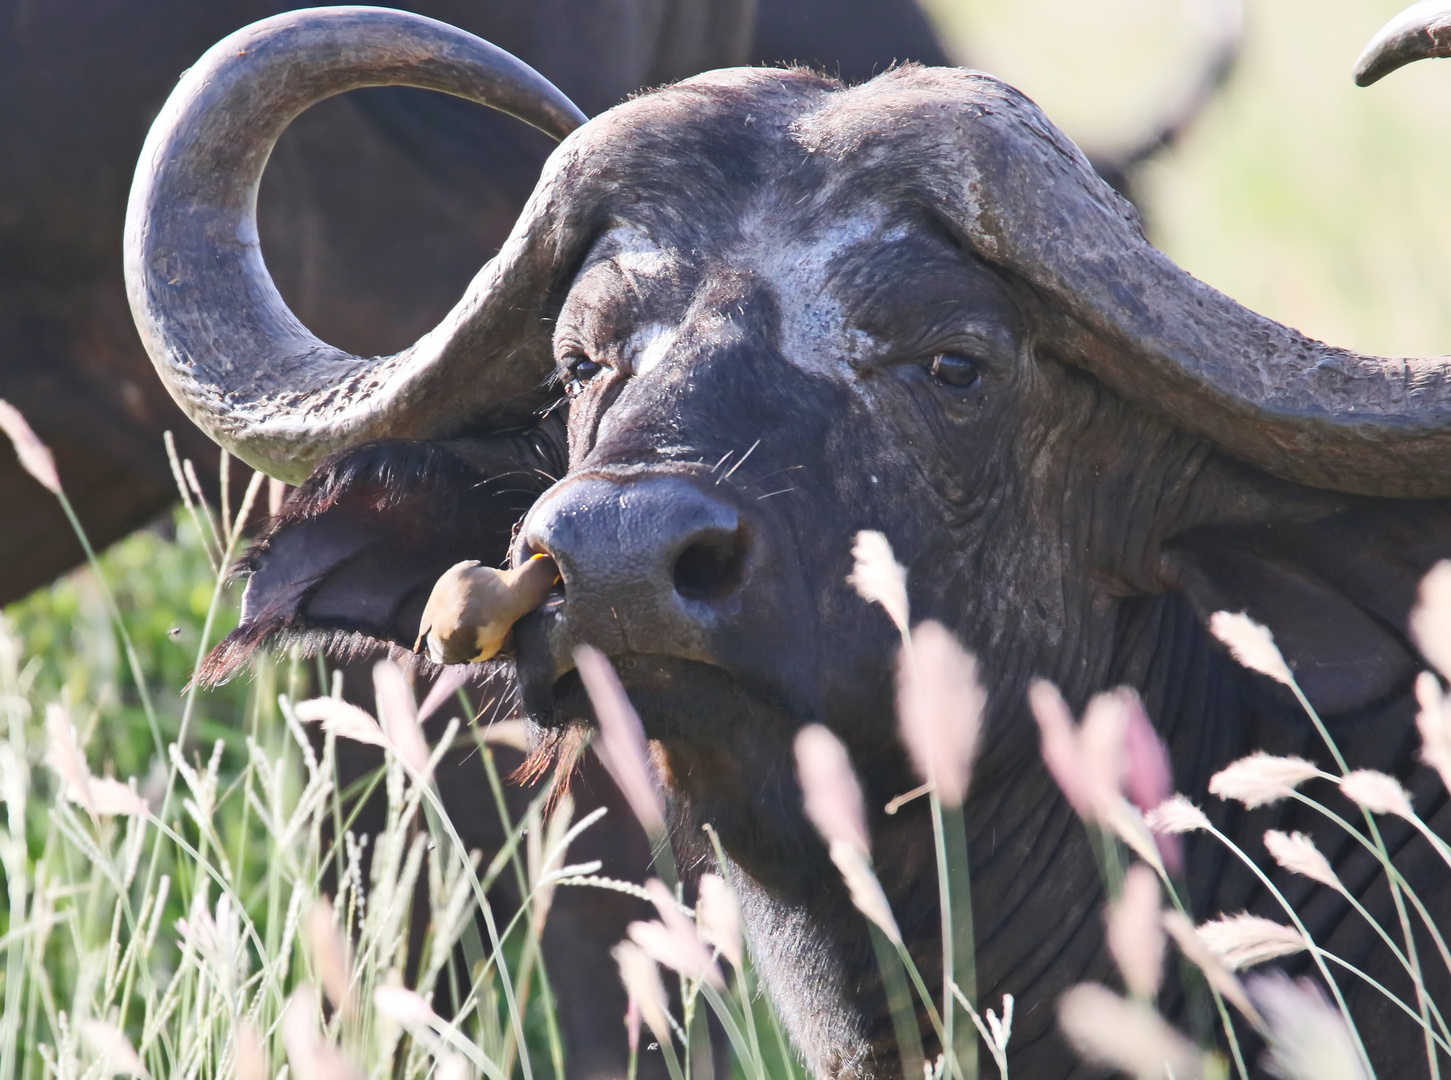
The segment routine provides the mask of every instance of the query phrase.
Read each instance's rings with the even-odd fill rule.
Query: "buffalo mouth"
[[[661,653],[627,653],[608,656],[642,722],[647,739],[700,744],[734,742],[743,726],[753,728],[766,723],[784,732],[786,740],[809,718],[800,716],[790,695],[780,693],[772,676],[742,676],[715,662]],[[517,677],[523,706],[530,719],[545,729],[560,729],[582,724],[594,726],[594,712],[574,664],[558,664],[547,645],[536,640],[545,633],[541,623],[550,616],[545,612],[522,619],[515,627]]]

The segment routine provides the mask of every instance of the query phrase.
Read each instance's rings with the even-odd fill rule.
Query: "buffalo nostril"
[[[673,583],[676,593],[685,599],[703,601],[719,600],[734,592],[742,581],[746,551],[745,537],[740,529],[734,531],[715,533],[698,539],[683,550],[677,558],[673,571]]]

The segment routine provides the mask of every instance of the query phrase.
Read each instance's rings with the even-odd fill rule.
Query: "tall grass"
[[[156,1077],[523,1077],[562,1075],[566,1061],[555,1005],[539,942],[558,888],[614,888],[651,900],[659,917],[633,924],[615,952],[631,1004],[623,1023],[634,1077],[641,1053],[658,1054],[674,1080],[706,1075],[713,1056],[707,1014],[716,1017],[737,1077],[794,1079],[800,1068],[757,982],[722,852],[689,910],[666,848],[655,881],[601,879],[598,864],[570,865],[568,847],[603,811],[575,820],[573,802],[546,783],[518,821],[497,798],[506,842],[498,852],[467,851],[431,779],[443,754],[471,748],[492,791],[503,792],[487,732],[471,728],[462,697],[441,741],[426,744],[409,676],[387,659],[374,669],[377,718],[343,701],[333,672],[292,655],[256,657],[250,676],[216,692],[182,691],[207,649],[237,615],[228,579],[257,479],[235,507],[206,507],[189,462],[177,465],[191,505],[0,617],[0,798],[7,808],[0,857],[7,901],[0,922],[0,1080],[128,1075]],[[1128,993],[1080,985],[1056,1003],[1066,1034],[1086,1057],[1140,1078],[1249,1076],[1230,1013],[1262,1035],[1278,1070],[1293,1080],[1373,1075],[1336,979],[1369,977],[1319,944],[1264,870],[1169,785],[1166,754],[1132,692],[1101,694],[1078,722],[1050,685],[1032,690],[1046,765],[1083,821],[1105,876],[1108,942]],[[969,1080],[984,1066],[1007,1078],[1015,1002],[977,1000],[963,811],[986,691],[971,657],[938,625],[911,625],[904,573],[881,536],[858,538],[857,589],[890,612],[902,632],[899,683],[902,736],[924,784],[906,796],[930,799],[943,914],[944,984],[932,988],[922,979],[873,870],[865,809],[847,750],[824,728],[807,729],[795,746],[806,806],[874,937],[906,1075]],[[1305,836],[1266,835],[1276,862],[1348,898],[1416,988],[1410,1001],[1372,984],[1422,1029],[1430,1076],[1451,1044],[1444,1006],[1426,994],[1425,964],[1451,965],[1443,930],[1389,859],[1375,819],[1389,812],[1413,823],[1451,867],[1451,849],[1422,822],[1396,780],[1350,767],[1301,695],[1339,771],[1257,754],[1216,775],[1208,793],[1253,805],[1293,798],[1317,810],[1383,863],[1397,904],[1397,924],[1378,926]],[[664,842],[663,796],[638,718],[603,655],[582,652],[578,660],[602,727],[597,750],[657,845]],[[1177,832],[1209,832],[1248,865],[1282,906],[1285,920],[1189,911],[1176,886]],[[1214,1045],[1197,1046],[1155,1011],[1168,939],[1199,971],[1221,1022]],[[1267,632],[1240,617],[1219,616],[1213,628],[1243,662],[1299,691]],[[1426,760],[1451,779],[1451,700],[1430,673],[1418,685]],[[1451,658],[1451,566],[1430,580],[1414,625],[1426,656]],[[383,747],[384,766],[343,789],[335,755],[340,737]],[[1241,976],[1239,971],[1293,952],[1309,953],[1319,982]],[[1353,824],[1301,789],[1330,783],[1364,810]],[[370,796],[387,804],[383,831],[358,836],[352,821]],[[503,875],[517,884],[520,906],[497,911],[488,894]],[[942,1054],[925,1061],[917,1016],[925,1016]],[[1435,955],[1417,955],[1413,928],[1428,929]]]

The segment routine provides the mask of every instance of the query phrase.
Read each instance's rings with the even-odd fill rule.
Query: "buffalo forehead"
[[[1063,144],[1064,154],[1076,153],[1024,97],[988,76],[953,70],[904,68],[849,90],[809,72],[738,69],[709,73],[627,103],[593,122],[576,159],[589,165],[580,183],[598,218],[610,222],[584,266],[611,263],[622,297],[638,301],[622,351],[639,372],[657,367],[673,354],[672,320],[684,314],[693,288],[708,274],[753,274],[770,290],[781,314],[778,346],[785,359],[816,373],[849,379],[854,361],[873,347],[872,335],[843,308],[841,277],[861,278],[861,264],[905,245],[913,222],[934,213],[967,251],[990,258],[953,221],[962,207],[962,156],[1011,157],[1011,140],[1003,140],[1003,111],[1020,113],[1020,138]],[[848,262],[856,264],[849,276],[839,273]]]

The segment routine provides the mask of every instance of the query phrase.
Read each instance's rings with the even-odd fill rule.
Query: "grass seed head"
[[[364,1074],[339,1048],[324,1041],[319,1035],[317,1028],[318,1001],[316,989],[310,984],[302,983],[287,1000],[281,1023],[281,1035],[293,1075],[306,1077],[310,1080],[363,1080]]]
[[[1294,954],[1307,948],[1307,943],[1298,930],[1255,915],[1241,913],[1212,920],[1199,926],[1196,933],[1199,940],[1211,954],[1233,972],[1279,957]]]
[[[1268,830],[1264,835],[1265,846],[1277,863],[1286,870],[1305,876],[1344,893],[1344,887],[1332,867],[1309,836],[1301,832],[1289,834],[1276,830]]]
[[[1223,799],[1232,799],[1250,808],[1268,805],[1290,796],[1300,784],[1320,775],[1318,767],[1300,757],[1276,756],[1258,751],[1232,763],[1211,778],[1208,789],[1213,794]]]
[[[1411,635],[1423,655],[1444,677],[1451,678],[1451,560],[1444,560],[1437,563],[1421,581],[1416,605],[1410,616]]]
[[[1116,692],[1123,700],[1127,722],[1124,735],[1125,770],[1124,792],[1133,804],[1144,812],[1154,809],[1172,794],[1174,789],[1171,762],[1167,748],[1158,736],[1136,692],[1125,686]]]
[[[713,873],[705,873],[700,877],[696,906],[697,924],[701,938],[716,949],[738,972],[743,968],[744,958],[740,908],[734,892],[723,878]]]
[[[812,724],[801,728],[794,741],[797,774],[803,795],[804,809],[809,819],[829,845],[840,843],[853,847],[865,858],[870,855],[870,843],[861,788],[845,747],[835,735],[822,725]]]
[[[1355,770],[1340,780],[1341,792],[1362,808],[1373,813],[1392,814],[1409,820],[1414,817],[1409,794],[1396,779],[1384,773],[1373,770]]]
[[[1436,769],[1447,789],[1451,791],[1451,695],[1443,695],[1437,676],[1429,672],[1421,672],[1416,683],[1416,695],[1420,707],[1417,722],[1422,741],[1421,757],[1425,763]]]
[[[1139,1080],[1163,1080],[1167,1075],[1179,1080],[1201,1080],[1205,1075],[1205,1061],[1199,1050],[1152,1009],[1142,1003],[1127,1000],[1096,984],[1086,983],[1073,987],[1059,1000],[1059,1022],[1066,1036],[1081,1056],[1092,1063],[1117,1069]]]
[[[90,777],[89,792],[95,812],[101,816],[121,816],[144,817],[150,812],[147,802],[132,786],[115,779]]]
[[[1211,829],[1212,825],[1206,815],[1185,796],[1181,794],[1175,794],[1147,814],[1146,819],[1150,827],[1157,832],[1179,834]]]
[[[1269,1070],[1284,1080],[1367,1080],[1355,1042],[1340,1013],[1309,979],[1292,980],[1281,972],[1253,978],[1248,985],[1248,992],[1264,1017],[1268,1031]]]
[[[863,530],[856,534],[852,551],[854,562],[853,569],[847,580],[865,601],[881,604],[904,638],[908,637],[910,613],[905,568],[897,562],[890,544],[883,533],[872,530]]]
[[[896,945],[902,942],[901,933],[884,892],[865,855],[852,844],[834,840],[829,847],[829,854],[848,888],[853,905],[872,922]]]
[[[979,681],[976,659],[959,645],[952,633],[934,620],[918,625],[911,634],[912,656],[903,649],[898,664],[898,707],[901,735],[920,778],[934,785],[944,807],[960,807],[966,796],[973,760],[977,750],[987,698]]]
[[[724,982],[709,950],[701,939],[696,926],[680,909],[669,889],[659,879],[652,879],[645,885],[661,917],[660,922],[635,922],[629,928],[631,939],[644,948],[656,962],[679,972],[691,980],[706,979],[718,987],[724,987]],[[640,928],[640,937],[635,931]]]
[[[598,756],[624,795],[647,833],[654,837],[663,835],[665,828],[665,808],[654,766],[650,759],[643,726],[608,659],[600,651],[588,646],[582,646],[575,650],[576,665],[597,717],[600,735],[594,745]]]
[[[67,797],[80,805],[94,818],[97,812],[91,793],[91,776],[68,710],[62,704],[53,702],[46,706],[46,762],[63,783]]]
[[[672,1031],[667,1012],[667,995],[656,962],[635,942],[627,940],[619,943],[611,950],[631,1003],[635,1006],[660,1045],[669,1045],[672,1041]]]
[[[1250,1000],[1242,983],[1204,944],[1190,919],[1178,910],[1166,910],[1161,914],[1164,928],[1174,940],[1182,955],[1199,968],[1210,985],[1254,1024],[1261,1025],[1262,1021]]]
[[[374,665],[373,676],[376,702],[380,725],[392,746],[415,780],[425,780],[429,772],[430,751],[419,720],[413,690],[403,669],[394,661],[385,659]]]
[[[1110,904],[1107,913],[1107,945],[1132,996],[1144,1000],[1153,1000],[1159,990],[1165,947],[1165,937],[1160,918],[1160,884],[1154,871],[1142,863],[1136,863],[1127,871],[1120,896]]]
[[[296,703],[294,713],[298,720],[304,723],[318,723],[324,731],[340,738],[385,749],[389,748],[389,743],[382,729],[374,717],[361,708],[333,697],[321,697]]]
[[[83,1019],[77,1026],[82,1037],[102,1065],[102,1075],[108,1076],[121,1075],[136,1077],[148,1080],[149,1076],[144,1064],[126,1035],[110,1023],[97,1019]]]
[[[351,966],[346,943],[338,925],[332,905],[326,896],[320,896],[311,907],[306,918],[306,941],[316,974],[329,1000],[339,1012],[350,1014],[353,1009]]]
[[[1251,619],[1245,613],[1215,612],[1210,621],[1210,632],[1228,648],[1234,658],[1243,666],[1267,676],[1287,686],[1294,686],[1294,677],[1277,646],[1269,629]]]
[[[415,991],[399,985],[383,985],[375,988],[373,998],[374,1006],[379,1014],[405,1028],[418,1029],[434,1027],[443,1023],[426,999]]]
[[[234,1073],[236,1080],[270,1080],[267,1065],[266,1053],[261,1038],[254,1025],[245,1018],[239,1020],[234,1028],[233,1039],[233,1051]]]
[[[1029,699],[1031,710],[1040,730],[1042,757],[1049,772],[1071,806],[1080,818],[1090,821],[1094,819],[1092,786],[1080,756],[1078,734],[1073,715],[1056,687],[1045,680],[1036,680],[1030,688]]]
[[[20,464],[29,474],[54,495],[61,494],[61,486],[53,455],[50,450],[39,438],[19,411],[4,399],[0,399],[0,429],[11,441]]]

